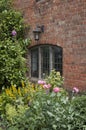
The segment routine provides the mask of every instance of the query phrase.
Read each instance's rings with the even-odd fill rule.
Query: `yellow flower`
[[[21,90],[19,86],[18,89],[18,93],[21,97],[22,93],[21,95]]]
[[[7,95],[9,95],[9,89],[5,89],[6,96]]]
[[[17,90],[15,85],[12,85],[12,89],[13,93],[17,94]]]
[[[28,93],[29,89],[28,91],[28,88],[25,88],[24,91],[25,94]]]
[[[14,93],[13,94],[13,90],[11,86],[10,88],[6,88],[5,90],[5,94],[8,96],[10,97],[8,98],[15,99],[16,99],[16,97]]]
[[[23,79],[21,82],[22,87],[24,88],[25,86]]]

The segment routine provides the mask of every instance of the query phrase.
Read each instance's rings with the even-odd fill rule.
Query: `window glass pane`
[[[41,62],[42,63],[41,66],[41,74],[42,78],[46,76],[47,75],[49,75],[50,66],[49,63],[49,58],[50,60],[49,53],[49,47],[45,46],[47,47],[42,47],[41,49],[42,53]]]
[[[53,47],[53,69],[55,69],[55,70],[60,72],[62,76],[62,48],[58,47]]]
[[[36,2],[40,1],[41,0],[36,0]]]
[[[31,76],[34,77],[38,77],[38,68],[39,70],[38,62],[38,49],[33,49],[31,52]]]

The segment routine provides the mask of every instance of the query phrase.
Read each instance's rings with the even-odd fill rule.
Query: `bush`
[[[0,33],[1,31],[0,38],[0,81],[0,87],[5,86],[10,86],[11,82],[14,84],[19,85],[21,80],[24,80],[26,72],[26,64],[25,57],[26,49],[30,42],[30,40],[28,39],[24,39],[24,32],[25,28],[24,21],[20,12],[16,11],[12,8],[11,0],[1,0],[0,3]]]
[[[1,54],[0,59],[0,80],[1,78],[0,86],[6,85],[4,86],[10,86],[11,82],[13,82],[13,84],[16,83],[18,85],[21,80],[24,80],[26,69],[25,70],[26,65],[25,67],[25,62],[26,62],[24,57],[22,56],[23,54],[21,47],[18,42],[19,41],[11,42],[13,41],[8,39],[4,41],[1,41],[0,44],[0,56]]]
[[[12,126],[20,120],[22,116],[22,114],[24,114],[27,108],[29,108],[30,103],[33,99],[34,92],[35,94],[37,90],[38,91],[39,91],[43,88],[39,88],[35,86],[35,87],[34,89],[34,84],[30,83],[31,82],[26,82],[22,81],[21,84],[21,86],[18,86],[18,90],[16,86],[17,85],[11,85],[11,86],[7,88],[3,88],[3,90],[1,94],[0,95],[0,120],[1,118],[0,126],[4,126],[3,127],[5,126],[6,130],[7,130],[8,125],[9,126]]]
[[[6,39],[7,38],[11,38],[12,40],[12,31],[15,30],[16,30],[17,34],[16,36],[18,40],[19,39],[22,38],[23,40],[24,36],[24,27],[25,29],[24,21],[22,17],[21,13],[13,9],[12,4],[12,0],[1,0],[0,3],[0,10],[1,8],[0,13],[0,33],[1,31],[0,40],[2,41]]]
[[[46,83],[51,85],[51,92],[53,88],[56,87],[62,87],[64,79],[60,74],[61,73],[54,70],[53,69],[48,77],[47,76],[45,80],[46,82]]]
[[[70,116],[68,121],[69,121],[70,130],[86,130],[86,95],[80,95],[82,96],[78,96],[72,99],[69,109]]]
[[[65,107],[67,107],[68,103],[68,97],[66,97],[66,92],[62,89],[58,94],[53,92],[51,93],[46,94],[45,90],[40,90],[40,91],[35,93],[34,96],[34,100],[31,102],[30,107],[30,108],[26,110],[26,111],[22,117],[22,119],[20,119],[15,125],[14,123],[14,127],[17,127],[19,130],[19,128],[23,130],[28,130],[28,128],[32,130],[41,130],[43,129],[48,130],[52,130],[56,129],[56,130],[60,128],[64,128],[60,126],[63,124],[60,122],[64,121],[63,114],[64,116],[65,111]],[[58,126],[57,124],[58,122]],[[65,122],[66,124],[66,121]]]
[[[13,130],[11,129],[20,130],[18,129],[25,130],[86,130],[86,95],[78,95],[78,91],[74,91],[75,90],[79,90],[74,88],[73,87],[73,97],[71,97],[71,100],[68,95],[70,95],[62,88],[54,87],[51,92],[50,86],[51,87],[53,87],[48,84],[44,84],[46,83],[45,81],[41,81],[39,85],[35,86],[31,85],[33,84],[28,84],[28,87],[23,81],[22,84],[22,88],[19,87],[18,90],[14,87],[16,86],[12,86],[9,88],[5,89],[5,90],[0,97],[0,102],[1,102],[0,106],[1,122],[1,126],[2,128],[5,126],[4,130]],[[13,115],[12,113],[13,111]]]

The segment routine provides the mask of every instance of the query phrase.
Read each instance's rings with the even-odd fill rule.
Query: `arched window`
[[[48,45],[42,45],[38,46],[31,48],[31,77],[36,78],[44,78],[47,74],[48,76],[50,72],[52,69],[56,69],[55,70],[60,72],[61,76],[62,74],[62,48],[58,46]]]

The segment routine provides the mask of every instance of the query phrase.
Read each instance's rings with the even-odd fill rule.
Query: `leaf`
[[[52,126],[54,130],[57,130],[57,125],[53,124],[55,125]]]
[[[51,117],[55,117],[56,116],[52,113],[48,111],[47,110],[47,114]]]

